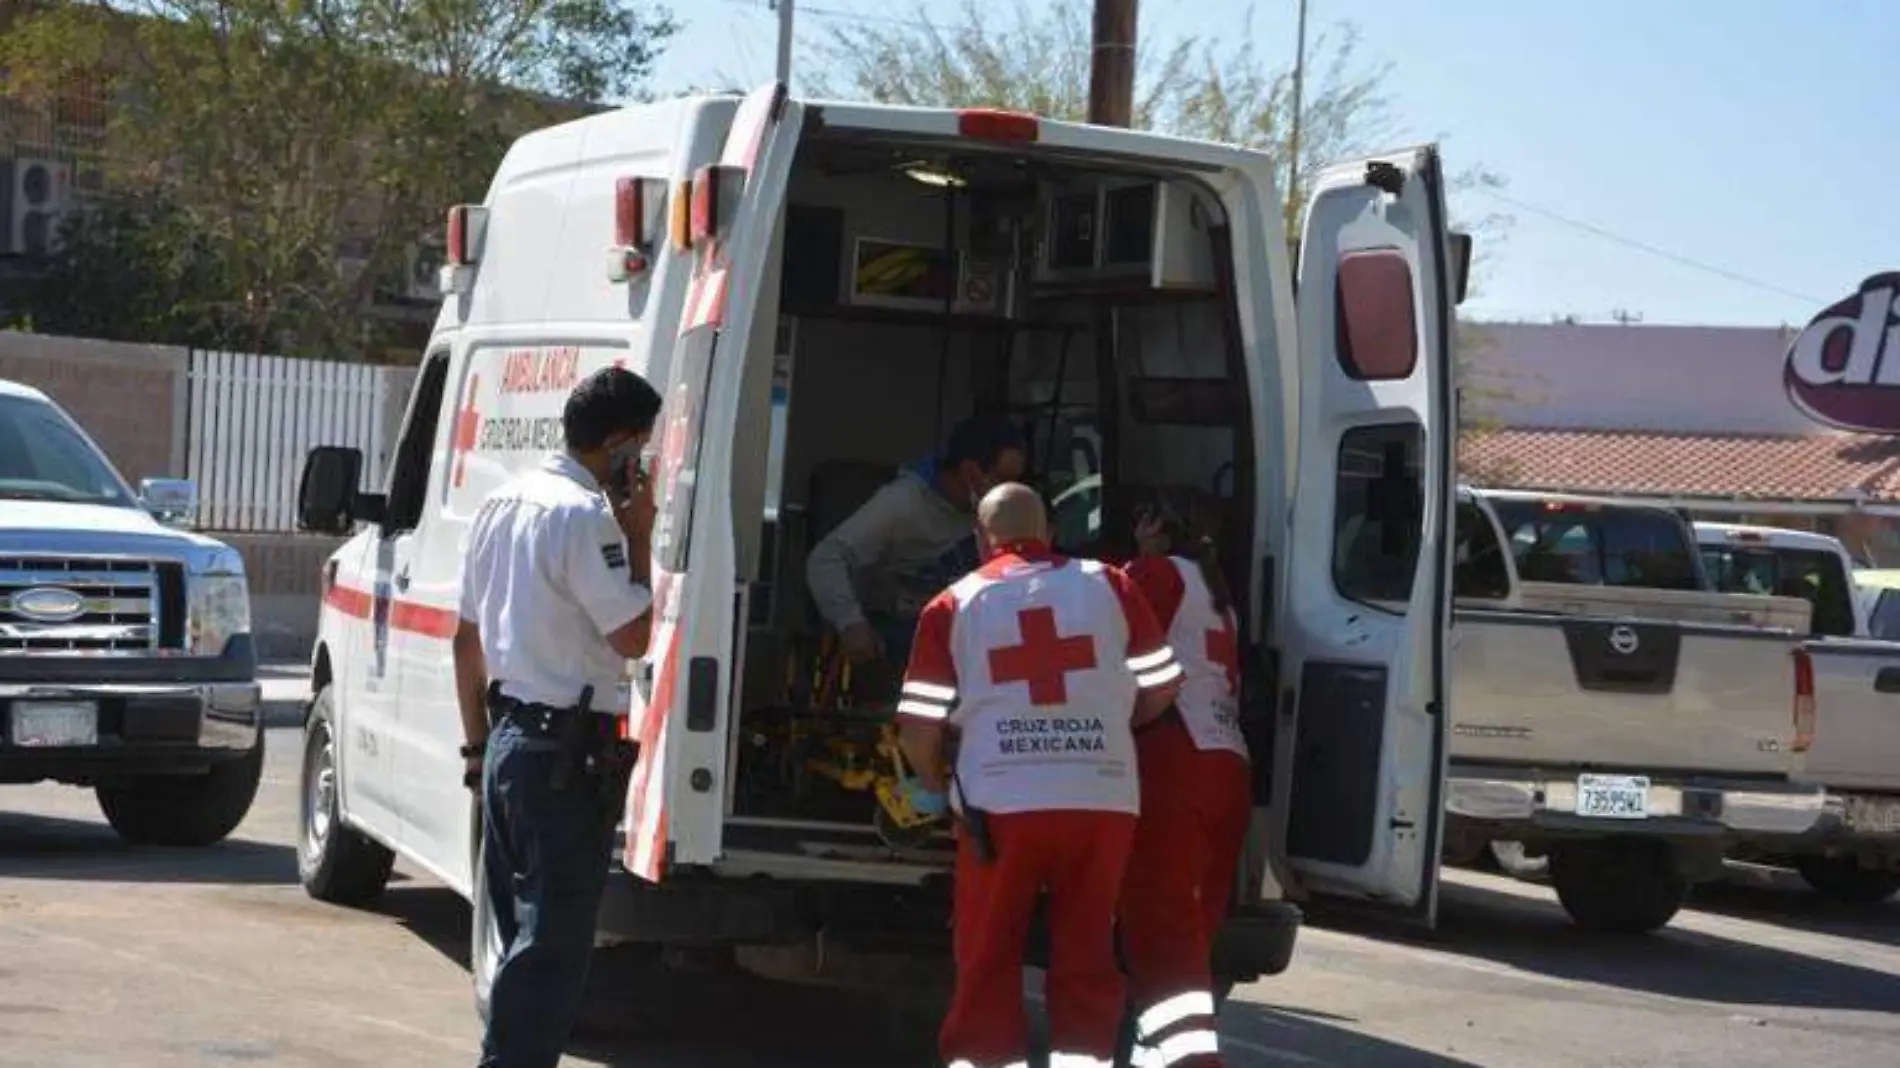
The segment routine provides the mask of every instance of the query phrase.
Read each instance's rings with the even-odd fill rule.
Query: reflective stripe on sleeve
[[[1148,653],[1128,658],[1127,665],[1130,670],[1137,673],[1147,672],[1172,661],[1173,657],[1172,649],[1168,645],[1163,645]]]
[[[1112,1060],[1096,1057],[1091,1055],[1059,1052],[1052,1052],[1049,1061],[1049,1068],[1113,1068]]]
[[[956,699],[957,693],[954,688],[918,680],[908,680],[903,683],[902,692],[906,697],[914,697],[945,704],[953,703]]]
[[[912,699],[905,699],[900,701],[896,707],[897,713],[933,720],[942,720],[947,718],[949,714],[949,708]]]
[[[1143,689],[1149,689],[1170,683],[1181,677],[1184,673],[1182,668],[1178,662],[1171,661],[1165,666],[1158,669],[1137,675],[1138,686]]]

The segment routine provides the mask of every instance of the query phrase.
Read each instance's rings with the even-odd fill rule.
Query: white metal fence
[[[295,530],[295,498],[303,461],[310,448],[320,445],[345,445],[360,448],[365,458],[365,485],[380,486],[386,456],[385,403],[390,385],[386,367],[195,350],[190,353],[187,469],[200,491],[199,524],[211,530],[247,532],[285,532]]]

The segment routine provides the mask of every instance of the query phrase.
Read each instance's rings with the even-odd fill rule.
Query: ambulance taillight
[[[476,266],[480,261],[487,231],[488,209],[479,205],[462,204],[451,207],[447,214],[444,263],[439,273],[438,286],[446,294],[465,294],[472,289]]]
[[[611,282],[625,282],[647,271],[651,265],[655,236],[650,228],[659,214],[658,207],[664,196],[665,184],[659,180],[624,177],[616,180],[613,200],[614,242],[609,251],[608,271]]]
[[[669,207],[669,241],[675,252],[685,252],[692,248],[691,227],[691,210],[693,182],[683,181],[675,184]]]
[[[689,230],[691,243],[695,245],[715,241],[724,225],[728,224],[747,175],[743,168],[721,165],[706,165],[697,170],[692,183]]]
[[[978,140],[1020,143],[1032,143],[1039,139],[1039,119],[1032,114],[994,109],[966,109],[958,112],[958,129],[961,136]]]

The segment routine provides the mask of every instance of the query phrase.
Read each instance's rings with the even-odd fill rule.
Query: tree
[[[12,95],[45,101],[85,79],[102,82],[112,102],[103,161],[112,193],[105,222],[78,226],[50,281],[78,288],[139,281],[97,272],[127,259],[176,266],[187,256],[215,258],[216,269],[179,270],[167,277],[180,310],[155,309],[136,328],[215,330],[226,347],[350,357],[378,347],[378,320],[367,312],[376,293],[404,273],[411,245],[440,235],[445,205],[477,199],[513,136],[639,89],[675,25],[663,8],[624,0],[125,0],[42,5],[8,28],[0,53]],[[85,306],[69,302],[66,311],[84,318]],[[105,314],[101,328],[126,328]]]

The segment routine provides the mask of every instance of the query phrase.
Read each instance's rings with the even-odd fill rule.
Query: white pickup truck
[[[85,432],[45,394],[0,379],[0,783],[55,781],[93,789],[111,826],[126,840],[141,844],[204,847],[235,830],[251,806],[260,779],[264,746],[244,562],[235,549],[183,529],[196,505],[196,490],[188,481],[147,479],[135,494]]]
[[[1797,691],[1809,613],[1805,600],[1708,592],[1688,522],[1668,508],[1601,499],[1465,490],[1458,500],[1454,580],[1452,740],[1447,835],[1450,856],[1474,854],[1493,840],[1521,842],[1530,856],[1547,855],[1559,898],[1578,925],[1603,931],[1649,931],[1668,923],[1693,883],[1719,874],[1724,855],[1747,845],[1773,846],[1820,834],[1827,818],[1824,792],[1789,779],[1803,727]]]
[[[1802,658],[1814,704],[1813,737],[1794,772],[1796,780],[1826,789],[1831,825],[1817,840],[1798,842],[1796,851],[1774,848],[1744,850],[1738,857],[1793,865],[1819,893],[1849,902],[1875,902],[1900,892],[1900,643],[1871,626],[1871,614],[1878,602],[1857,592],[1852,558],[1838,539],[1818,533],[1702,522],[1695,525],[1704,563],[1717,590],[1740,592],[1773,592],[1808,599],[1814,606],[1812,633]]]

